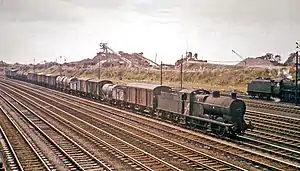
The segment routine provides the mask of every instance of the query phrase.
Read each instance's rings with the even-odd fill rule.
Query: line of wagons
[[[243,135],[247,129],[254,129],[250,122],[247,124],[244,119],[244,115],[246,110],[246,106],[244,102],[236,98],[236,94],[232,94],[232,97],[220,96],[220,91],[215,91],[211,92],[203,89],[193,90],[184,89],[184,90],[177,91],[168,86],[160,85],[137,83],[132,83],[125,85],[115,85],[112,81],[105,79],[77,78],[52,74],[34,73],[28,73],[20,71],[15,71],[11,70],[5,72],[6,76],[17,79],[66,92],[75,95],[91,98],[121,107],[128,108],[140,111],[161,119],[170,121],[174,123],[185,125],[193,129],[201,130],[205,132],[209,131],[219,136],[235,136],[236,134]]]

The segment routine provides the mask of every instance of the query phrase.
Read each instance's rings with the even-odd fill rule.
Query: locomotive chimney
[[[231,97],[232,99],[236,99],[237,97],[237,93],[235,92],[231,92]]]
[[[212,95],[213,93],[213,97],[218,98],[216,97],[220,97],[220,91],[213,91]]]

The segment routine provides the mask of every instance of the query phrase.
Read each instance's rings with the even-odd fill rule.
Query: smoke
[[[283,69],[279,69],[278,72],[278,76],[279,76],[286,79],[292,79],[292,75],[290,74],[290,70],[285,68]]]

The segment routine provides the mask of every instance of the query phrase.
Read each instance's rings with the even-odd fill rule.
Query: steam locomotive
[[[281,79],[261,78],[257,78],[248,84],[247,91],[248,95],[252,96],[254,98],[265,99],[278,98],[283,102],[293,103],[297,102],[298,104],[300,101],[300,94],[299,92],[300,86],[296,87],[296,83],[294,80],[288,79]]]

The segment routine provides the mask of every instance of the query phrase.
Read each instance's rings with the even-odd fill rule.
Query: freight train
[[[265,99],[278,98],[283,102],[294,103],[299,103],[300,101],[300,96],[299,91],[300,87],[299,85],[297,89],[296,87],[296,83],[294,80],[286,79],[281,79],[261,78],[257,78],[248,84],[247,91],[248,95],[252,96],[254,98]],[[296,94],[297,92],[297,96],[296,98]]]
[[[54,74],[30,73],[14,70],[7,70],[4,74],[8,77],[25,81],[69,93],[74,95],[86,97],[101,101],[108,104],[137,111],[144,114],[167,121],[188,127],[192,129],[202,130],[204,132],[211,132],[221,137],[226,136],[231,137],[237,135],[243,135],[247,129],[253,129],[251,122],[246,123],[244,119],[246,108],[245,103],[241,100],[237,99],[235,93],[230,97],[220,95],[218,91],[211,92],[203,89],[195,90],[175,90],[168,86],[160,85],[136,83],[132,83],[125,85],[115,85],[112,81],[103,79],[80,78],[63,76]]]

